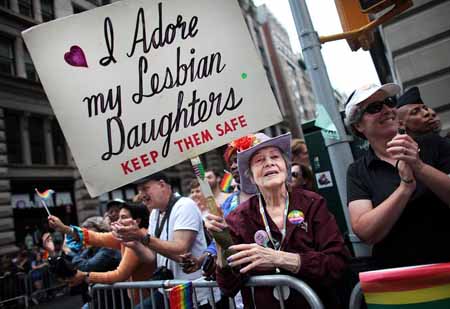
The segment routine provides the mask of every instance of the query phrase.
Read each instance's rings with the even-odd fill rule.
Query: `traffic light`
[[[335,0],[335,3],[339,16],[344,33],[346,33],[363,27],[370,23],[370,20],[368,14],[362,13],[360,5],[359,0]],[[361,47],[365,50],[369,49],[370,45],[373,41],[374,37],[372,32],[361,34],[361,37],[350,37],[346,38],[347,42],[352,50],[355,51]],[[367,2],[371,0],[361,0],[361,2]]]
[[[373,30],[378,26],[386,22],[396,16],[400,14],[413,5],[412,0],[335,0],[335,3],[344,33],[327,36],[320,36],[320,42],[323,43],[342,39],[346,39],[351,49],[355,51],[362,47],[365,50],[369,50],[374,39]],[[374,19],[369,18],[369,14],[377,13],[390,7],[393,7]]]
[[[402,1],[390,0],[359,0],[361,11],[364,13],[376,13],[388,7],[393,5],[397,2],[401,2]]]

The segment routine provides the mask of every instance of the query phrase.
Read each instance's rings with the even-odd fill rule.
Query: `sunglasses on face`
[[[376,114],[380,112],[383,108],[383,105],[385,105],[389,107],[390,108],[392,108],[396,106],[396,104],[395,100],[391,97],[389,97],[382,101],[378,101],[370,103],[367,107],[363,109],[361,114],[367,113],[370,114]]]

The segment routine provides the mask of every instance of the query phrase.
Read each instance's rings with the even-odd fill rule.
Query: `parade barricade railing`
[[[363,301],[363,294],[361,288],[361,284],[358,282],[353,289],[351,293],[349,304],[349,309],[359,309],[362,307]]]
[[[29,272],[28,276],[30,285],[30,292],[34,292],[37,290],[32,286],[34,281],[38,280],[42,280],[42,284],[43,284],[42,290],[47,290],[56,288],[60,288],[66,286],[64,282],[60,280],[51,272],[50,271],[48,266],[42,268],[33,270]],[[40,274],[40,276],[34,276],[34,274]]]
[[[9,303],[9,305],[16,305],[20,303],[26,308],[30,307],[29,306],[29,300],[28,293],[29,295],[28,284],[28,278],[27,274],[23,273],[10,273],[0,277],[0,308],[7,307]]]
[[[121,282],[109,285],[105,284],[96,284],[91,287],[92,297],[91,308],[125,308],[124,300],[128,289],[137,289],[139,293],[139,302],[142,304],[144,300],[143,290],[150,290],[150,296],[152,307],[156,309],[155,290],[163,288],[164,294],[163,293],[165,308],[169,308],[169,301],[165,289],[188,283],[190,281],[182,280],[167,280],[163,281]],[[285,275],[266,275],[250,277],[244,286],[250,287],[253,297],[255,288],[265,286],[276,287],[278,291],[279,295],[283,295],[282,287],[288,287],[297,291],[302,294],[312,309],[322,309],[324,307],[320,299],[310,286],[298,279]],[[218,287],[216,281],[207,281],[203,279],[199,279],[192,282],[194,304],[194,308],[198,308],[197,301],[196,289],[203,288],[209,289],[209,296],[212,301],[211,305],[214,309],[216,300],[214,294],[214,288]],[[119,291],[120,295],[119,300],[115,297],[109,298],[106,293],[108,290],[112,293]],[[279,297],[280,304],[280,308],[285,308],[283,297]],[[230,308],[234,308],[234,300],[231,298]],[[131,309],[135,306],[131,298]]]
[[[52,273],[50,271],[48,266],[42,268],[33,270],[28,273],[27,278],[28,287],[27,289],[29,297],[33,299],[36,296],[46,295],[47,292],[52,291],[61,290],[68,286],[66,283],[60,280]],[[42,285],[39,289],[35,287],[34,282],[40,280],[42,281]],[[39,274],[39,276],[36,275]]]
[[[58,280],[49,270],[47,266],[43,268],[34,270],[27,273],[20,272],[18,273],[11,273],[6,275],[0,276],[0,308],[11,306],[16,306],[28,308],[30,299],[33,299],[35,296],[44,295],[48,292],[54,290],[61,290],[65,288],[67,284]],[[42,285],[38,290],[33,283],[38,280],[42,280]],[[36,276],[36,274],[40,274],[40,276]]]

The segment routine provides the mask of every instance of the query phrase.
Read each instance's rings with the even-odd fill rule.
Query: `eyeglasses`
[[[389,97],[382,101],[378,101],[370,103],[366,108],[361,111],[361,115],[362,115],[367,112],[367,113],[372,114],[376,114],[380,112],[382,109],[384,104],[390,108],[392,108],[396,106],[396,102],[395,101],[392,97]]]

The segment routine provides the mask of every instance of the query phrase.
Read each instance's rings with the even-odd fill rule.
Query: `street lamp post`
[[[348,166],[353,162],[353,157],[351,152],[349,143],[350,139],[347,136],[337,106],[333,91],[321,52],[321,44],[317,33],[314,29],[305,0],[289,0],[290,5],[300,42],[304,59],[312,84],[313,91],[317,102],[324,107],[335,126],[338,135],[337,139],[329,139],[325,138],[325,144],[327,148],[332,166],[349,233],[350,239],[356,256],[368,256],[368,247],[361,244],[359,239],[353,232],[350,222],[347,206],[347,197],[346,174]]]

